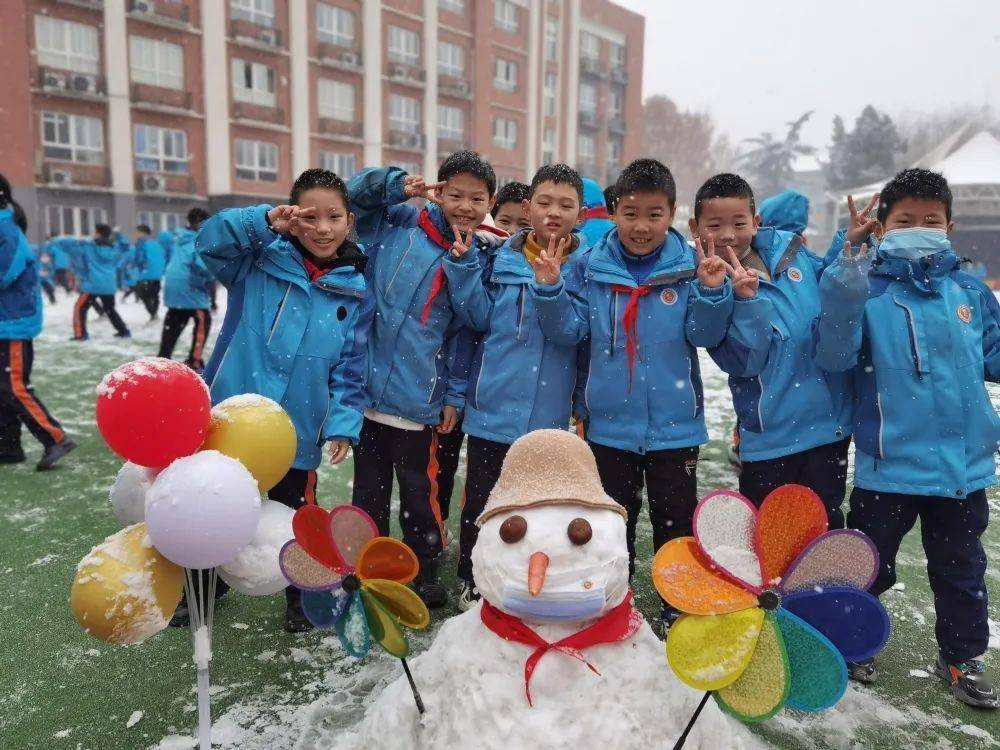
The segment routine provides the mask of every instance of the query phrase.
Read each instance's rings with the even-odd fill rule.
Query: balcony
[[[326,135],[342,136],[350,138],[360,138],[362,135],[362,122],[349,121],[328,117],[320,117],[318,123],[318,129],[319,133]]]
[[[156,195],[177,194],[192,195],[196,193],[196,183],[194,177],[186,173],[174,173],[154,171],[136,171],[135,176],[135,190],[139,193]]]
[[[53,188],[96,187],[108,187],[110,183],[110,169],[102,164],[90,164],[67,161],[46,161],[43,155],[40,173],[41,181],[47,186]]]
[[[441,75],[439,78],[439,94],[441,95],[465,99],[471,99],[472,93],[472,87],[471,82],[465,79],[452,76]]]
[[[106,96],[106,85],[104,77],[100,75],[85,73],[80,73],[47,67],[39,67],[37,85],[40,90],[49,94],[89,100],[103,100]]]
[[[581,110],[579,113],[579,123],[581,127],[594,128],[598,128],[598,116],[596,110]]]
[[[278,125],[287,125],[284,110],[281,108],[243,102],[234,102],[231,111],[231,117],[236,120],[241,120]]]
[[[439,133],[438,138],[438,150],[440,155],[447,155],[452,153],[471,148],[464,135],[458,136],[457,137]]]
[[[190,10],[188,4],[177,2],[164,2],[164,0],[129,0],[127,8],[130,15],[135,18],[153,23],[174,27],[187,28],[190,24]]]
[[[604,65],[599,59],[590,57],[580,57],[580,70],[582,74],[604,80],[608,75]]]
[[[610,71],[610,78],[611,82],[622,85],[626,85],[629,81],[629,77],[627,69],[624,65],[613,65]]]
[[[230,21],[229,28],[229,37],[234,41],[270,51],[276,51],[281,49],[283,45],[283,36],[280,30],[270,27],[261,26],[242,19],[235,19]]]
[[[389,62],[387,70],[387,77],[394,82],[420,87],[424,87],[426,79],[426,69],[417,66],[394,62]]]
[[[360,51],[334,44],[321,42],[317,46],[317,56],[322,63],[332,65],[339,68],[351,71],[360,72],[363,66],[362,57]]]
[[[620,116],[612,116],[608,121],[608,129],[610,133],[621,135],[625,135],[626,129],[624,119]]]
[[[61,4],[74,6],[91,10],[103,11],[104,5],[103,0],[58,0]]]
[[[132,83],[130,89],[130,100],[135,104],[144,104],[159,108],[189,111],[193,109],[193,98],[190,91],[177,90],[148,84]]]
[[[426,140],[423,134],[394,130],[389,132],[388,137],[388,145],[394,148],[417,151],[424,149]]]

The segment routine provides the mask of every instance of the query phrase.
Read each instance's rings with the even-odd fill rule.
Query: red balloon
[[[183,364],[166,359],[149,357],[125,364],[105,376],[98,388],[96,416],[99,431],[110,448],[121,457],[143,467],[163,468],[176,459],[196,452],[204,442],[210,423],[210,395],[205,383],[195,372]]]

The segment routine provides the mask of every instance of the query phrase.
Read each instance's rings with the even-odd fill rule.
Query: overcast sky
[[[781,135],[786,122],[813,108],[815,112],[804,132],[804,141],[821,148],[828,144],[833,115],[842,114],[849,127],[867,102],[893,115],[906,111],[924,111],[964,105],[989,105],[1000,113],[1000,0],[615,0],[646,17],[644,97],[664,93],[684,108],[710,111],[719,131],[728,133],[734,141],[768,130]]]

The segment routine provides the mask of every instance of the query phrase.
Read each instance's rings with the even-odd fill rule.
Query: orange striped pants
[[[209,310],[195,309],[169,308],[164,319],[160,348],[158,357],[172,358],[173,352],[178,340],[189,320],[194,320],[194,330],[192,336],[192,346],[185,364],[198,371],[204,369],[203,352],[211,327],[212,318]]]
[[[33,342],[29,340],[0,340],[0,453],[18,453],[20,449],[20,437],[22,423],[46,448],[63,440],[65,436],[60,424],[49,412],[35,394],[29,380],[33,362]]]

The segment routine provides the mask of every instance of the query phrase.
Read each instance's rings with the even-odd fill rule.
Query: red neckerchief
[[[585,213],[585,219],[609,219],[610,217],[606,206],[598,206],[587,209]]]
[[[634,363],[638,348],[637,322],[639,298],[646,296],[653,287],[645,285],[640,285],[636,287],[631,287],[623,285],[612,285],[610,290],[614,293],[630,294],[622,319],[622,323],[626,337],[626,343],[628,378],[628,388],[631,389]]]
[[[624,641],[636,633],[642,625],[642,615],[634,608],[632,593],[629,589],[624,601],[588,627],[555,643],[549,643],[536,633],[519,618],[501,611],[484,599],[482,600],[481,617],[483,624],[491,631],[505,640],[518,642],[535,648],[525,663],[525,689],[528,702],[531,707],[530,679],[539,661],[548,651],[554,649],[579,660],[596,674],[600,675],[596,667],[584,658],[581,650],[594,645]]]
[[[320,267],[313,263],[305,254],[301,254],[304,265],[311,282],[315,282],[317,279],[326,274],[329,269]]]

